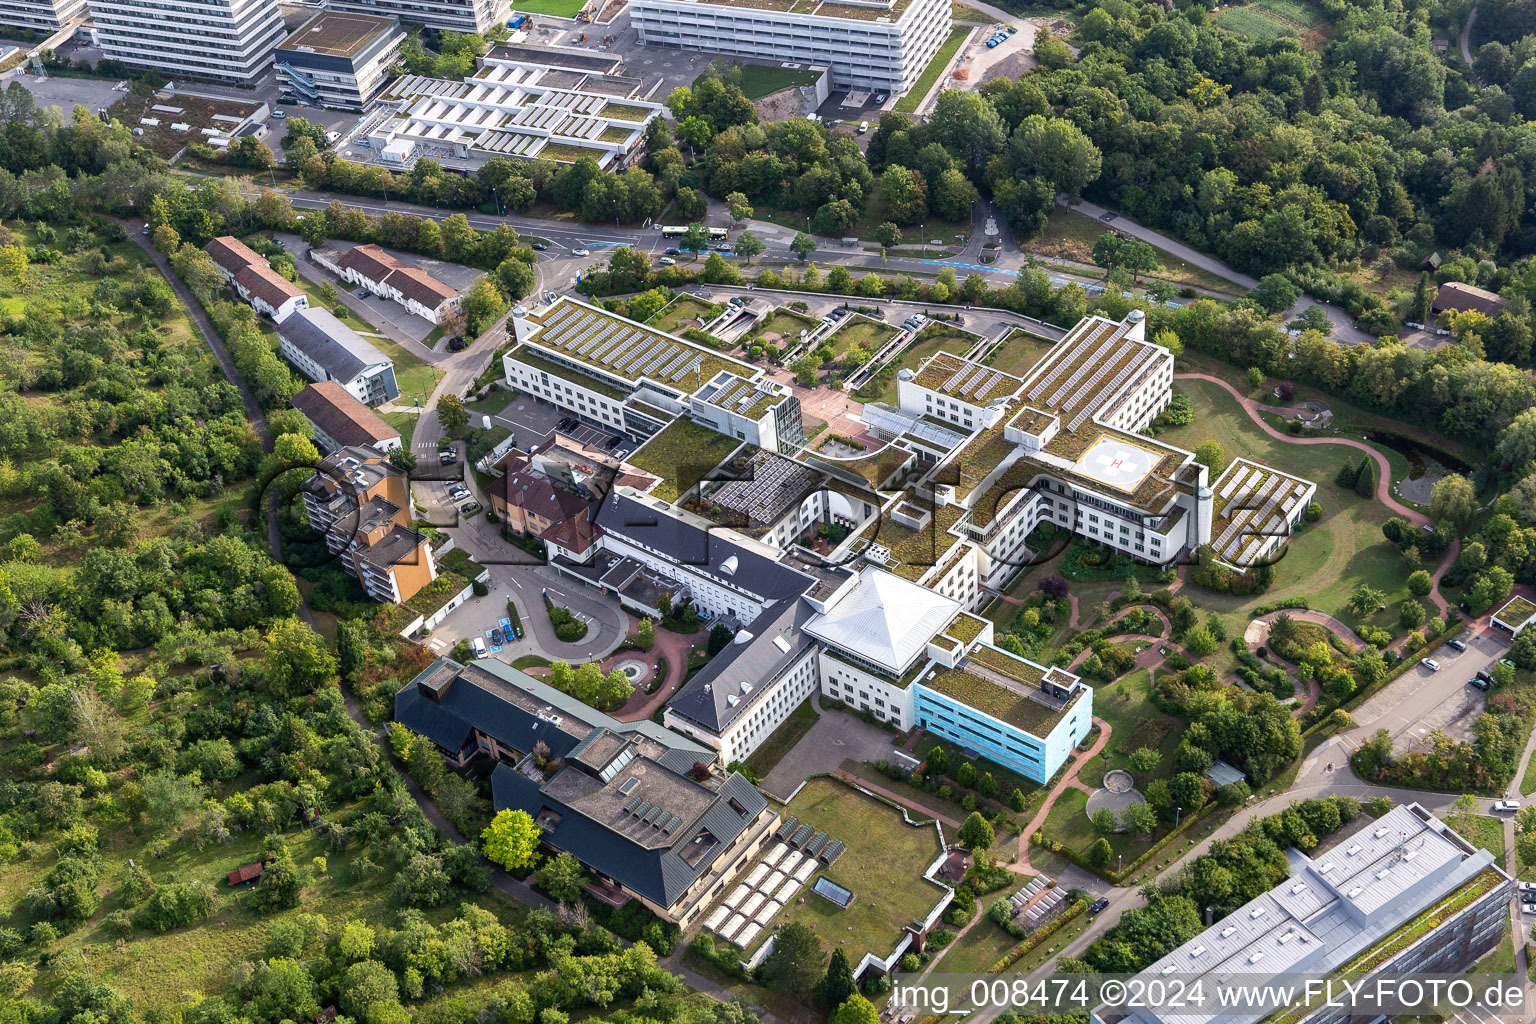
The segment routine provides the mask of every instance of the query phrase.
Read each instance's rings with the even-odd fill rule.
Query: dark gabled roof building
[[[540,824],[546,846],[572,854],[604,879],[608,888],[638,899],[658,915],[687,927],[771,838],[779,816],[743,775],[713,771],[714,752],[651,722],[621,723],[496,660],[481,660],[465,666],[441,657],[396,694],[395,718],[434,743],[452,764],[462,765],[483,754],[499,761],[491,777],[496,809],[524,810]]]
[[[1453,281],[1443,284],[1438,291],[1432,303],[1432,312],[1455,312],[1476,311],[1491,317],[1496,315],[1508,305],[1508,300],[1493,292],[1467,284]]]

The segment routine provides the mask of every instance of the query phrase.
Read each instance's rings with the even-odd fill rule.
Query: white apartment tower
[[[249,83],[265,75],[272,65],[273,52],[286,33],[276,0],[92,0],[91,7],[97,37],[107,58],[156,69],[169,76]]]
[[[0,0],[0,26],[15,26],[29,29],[46,34],[51,34],[71,21],[86,14],[86,0]]]
[[[509,0],[376,0],[331,0],[327,8],[332,11],[395,17],[407,22],[424,25],[433,28],[464,33],[483,33],[498,23],[505,22],[509,15]]]
[[[749,6],[720,0],[630,0],[631,19],[643,43],[805,65],[828,65],[834,87],[896,93],[909,89],[950,31],[952,21],[949,0],[757,0]]]

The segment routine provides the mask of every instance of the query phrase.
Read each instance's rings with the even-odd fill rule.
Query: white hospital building
[[[631,19],[644,44],[705,51],[804,66],[828,66],[834,87],[896,93],[909,90],[951,30],[951,8],[947,0],[756,0],[750,5],[698,0],[630,0]]]

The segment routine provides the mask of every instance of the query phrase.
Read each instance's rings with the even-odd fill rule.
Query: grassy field
[[[856,314],[844,320],[844,325],[827,339],[834,349],[834,361],[841,362],[845,360],[850,350],[861,345],[870,355],[886,344],[899,333],[897,328]]]
[[[967,220],[955,221],[945,220],[930,212],[926,220],[917,224],[899,225],[902,235],[900,245],[922,244],[937,238],[945,243],[957,241],[956,235],[969,236],[971,225]],[[873,189],[857,219],[844,234],[868,242],[876,242],[876,232],[880,225],[893,219],[885,212],[878,189]],[[755,207],[755,218],[768,221],[794,231],[808,231],[806,216],[793,211],[774,210],[762,205]]]
[[[691,321],[708,319],[713,315],[718,315],[718,307],[691,296],[680,295],[647,321],[648,325],[670,333],[675,333],[685,328],[700,326]]]
[[[574,18],[586,5],[586,0],[516,0],[511,10],[515,12],[564,18]]]
[[[1026,251],[1092,265],[1092,246],[1099,237],[1112,230],[1113,226],[1070,210],[1058,208],[1052,212],[1042,233],[1023,244]],[[1191,285],[1238,295],[1245,294],[1245,289],[1224,278],[1185,264],[1175,255],[1154,247],[1161,270],[1149,275],[1141,275],[1142,279],[1157,278],[1181,285]]]
[[[1019,329],[994,350],[987,363],[995,369],[1018,376],[1024,375],[1037,364],[1055,347],[1055,343],[1033,336]]]
[[[1487,850],[1494,855],[1498,864],[1502,866],[1506,858],[1505,825],[1503,820],[1489,815],[1473,814],[1454,814],[1446,816],[1445,821],[1454,830],[1473,845]]]
[[[819,75],[806,70],[754,64],[739,65],[741,72],[740,86],[748,99],[756,100],[787,88],[813,84]]]
[[[1268,40],[1287,35],[1303,34],[1324,22],[1322,14],[1310,5],[1299,0],[1259,0],[1254,3],[1226,8],[1216,16],[1215,21],[1223,28],[1258,39]]]
[[[381,417],[394,428],[400,432],[402,444],[408,451],[413,450],[414,431],[419,423],[420,413],[405,411],[380,413]]]
[[[799,341],[800,331],[812,329],[817,323],[816,319],[792,310],[781,308],[776,310],[761,324],[749,333],[753,338],[777,335],[781,340],[781,348]]]
[[[972,30],[969,26],[960,25],[953,28],[950,34],[918,77],[910,91],[895,102],[894,109],[901,113],[912,113],[924,101],[942,73]]]
[[[801,921],[831,945],[843,947],[850,960],[856,964],[865,952],[889,954],[909,921],[926,916],[942,896],[939,886],[921,879],[922,873],[941,851],[934,826],[907,826],[898,811],[832,779],[815,779],[803,787],[786,811],[847,844],[847,850],[832,868],[819,872],[856,893],[854,902],[845,911],[807,889],[804,903],[792,903],[775,922]]]
[[[371,321],[343,305],[339,298],[335,303],[326,303],[319,287],[300,274],[295,283],[308,294],[312,306],[338,312],[339,318],[392,361],[400,394],[396,401],[406,404],[418,399],[424,406],[442,377],[442,371],[422,360],[382,333]]]
[[[969,931],[951,943],[936,971],[946,974],[983,974],[1020,941],[987,919],[979,919],[971,926]],[[1025,876],[1020,876],[1019,884],[978,898],[977,915],[984,918],[986,907],[999,898],[1004,898],[1025,883]]]
[[[1185,593],[1203,609],[1220,612],[1229,631],[1240,635],[1254,606],[1290,597],[1307,597],[1311,607],[1335,615],[1353,626],[1363,621],[1344,607],[1353,589],[1364,582],[1386,594],[1389,611],[1379,612],[1364,621],[1385,628],[1395,628],[1396,620],[1392,607],[1408,596],[1405,582],[1409,571],[1398,552],[1382,537],[1381,526],[1391,513],[1374,499],[1363,499],[1334,485],[1333,478],[1344,459],[1359,453],[1342,445],[1297,445],[1265,435],[1230,395],[1213,384],[1188,380],[1175,382],[1175,391],[1189,397],[1196,411],[1193,425],[1164,432],[1159,439],[1187,450],[1208,439],[1222,442],[1228,461],[1240,455],[1316,482],[1323,515],[1319,522],[1305,525],[1291,540],[1285,555],[1276,565],[1276,583],[1263,595],[1232,596],[1191,588]]]

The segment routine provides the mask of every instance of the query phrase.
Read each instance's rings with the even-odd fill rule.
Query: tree
[[[994,830],[989,822],[978,812],[973,811],[962,824],[957,834],[960,842],[974,852],[981,852],[991,847],[995,840]]]
[[[1343,489],[1353,489],[1360,472],[1360,466],[1355,463],[1352,457],[1346,457],[1336,474],[1334,480],[1335,485]],[[1368,460],[1368,455],[1364,459]]]
[[[1095,830],[1106,835],[1113,833],[1118,829],[1119,823],[1113,810],[1107,807],[1102,807],[1091,816],[1091,822]]]
[[[365,959],[350,965],[342,974],[337,993],[337,1003],[342,1012],[360,1021],[375,1024],[374,1017],[381,1008],[398,1003],[399,992],[396,976],[385,964],[377,960]]]
[[[28,273],[29,262],[25,250],[15,245],[0,246],[0,275],[19,285],[24,284]]]
[[[1421,597],[1428,595],[1433,588],[1433,578],[1427,571],[1420,569],[1410,574],[1406,581],[1410,593],[1416,596]]]
[[[849,960],[841,947],[834,947],[826,971],[818,985],[817,996],[820,1003],[826,1007],[840,1007],[851,997],[857,993],[856,983]]]
[[[1157,824],[1157,814],[1147,802],[1137,801],[1126,806],[1121,813],[1121,821],[1125,828],[1142,835],[1149,834]]]
[[[481,834],[483,854],[490,860],[510,870],[532,867],[536,862],[542,830],[526,811],[503,809],[497,813]]]
[[[1437,481],[1431,491],[1431,517],[1438,522],[1450,525],[1458,533],[1463,531],[1477,508],[1476,494],[1471,481],[1461,474],[1450,474]]]
[[[546,859],[543,865],[535,874],[535,882],[552,898],[561,903],[573,903],[579,899],[582,891],[584,870],[579,860],[568,852],[560,851],[555,856]]]
[[[803,387],[809,388],[815,386],[822,363],[821,359],[813,354],[806,354],[791,362],[789,368],[796,378],[797,382]]]
[[[1264,276],[1257,287],[1249,291],[1248,296],[1271,314],[1289,309],[1301,295],[1302,291],[1285,275],[1276,273]]]
[[[440,396],[436,408],[440,424],[448,437],[460,437],[469,424],[469,414],[459,396],[450,393]]]
[[[762,253],[765,244],[751,231],[744,231],[736,238],[735,247],[737,253],[743,256],[749,265],[754,257]]]
[[[1224,447],[1220,441],[1214,440],[1206,440],[1197,445],[1194,452],[1195,460],[1209,468],[1210,472],[1210,478],[1213,480],[1220,476],[1226,466]]]
[[[1129,756],[1130,767],[1135,772],[1141,774],[1149,773],[1155,770],[1161,760],[1161,753],[1154,748],[1141,747],[1134,750]]]
[[[275,696],[284,699],[310,692],[318,685],[337,673],[337,661],[323,640],[307,623],[295,618],[289,618],[277,624],[265,637],[265,653],[263,661],[265,689]]]
[[[1398,622],[1400,626],[1408,630],[1416,629],[1426,621],[1427,614],[1423,605],[1416,600],[1406,599],[1400,605]]]
[[[712,657],[718,654],[726,648],[734,637],[734,632],[725,623],[716,623],[710,631],[707,643],[707,653]]]
[[[678,244],[679,249],[697,254],[708,249],[710,238],[707,226],[699,222],[695,222],[688,225]]]
[[[1357,496],[1367,499],[1371,498],[1375,495],[1376,485],[1376,463],[1372,458],[1364,457],[1354,483],[1354,489]]]
[[[765,985],[774,990],[806,1001],[813,995],[823,974],[826,955],[819,939],[808,927],[797,921],[792,921],[781,928],[775,939],[774,948],[759,968]]]
[[[881,1016],[870,1001],[861,994],[855,992],[829,1016],[828,1024],[879,1024]]]
[[[789,247],[801,262],[805,262],[811,253],[815,251],[817,247],[815,241],[812,237],[801,232],[797,232]]]
[[[636,643],[642,651],[649,652],[654,647],[655,639],[655,629],[654,622],[649,616],[641,617],[637,630]]]
[[[1362,618],[1369,615],[1385,604],[1386,597],[1382,592],[1362,583],[1355,590],[1351,595],[1346,605],[1349,610]]]
[[[1113,849],[1106,838],[1100,836],[1089,847],[1086,855],[1090,864],[1098,868],[1106,868],[1110,863],[1113,857]],[[1102,810],[1113,817],[1113,813],[1106,808]]]
[[[876,239],[881,246],[888,248],[899,245],[903,237],[901,229],[895,224],[891,222],[884,222],[876,228]]]
[[[738,191],[729,193],[725,198],[725,203],[734,222],[739,223],[752,218],[754,211],[746,195]]]
[[[497,266],[496,275],[502,293],[510,300],[522,299],[532,292],[537,282],[535,269],[523,261],[515,258],[507,258]]]

